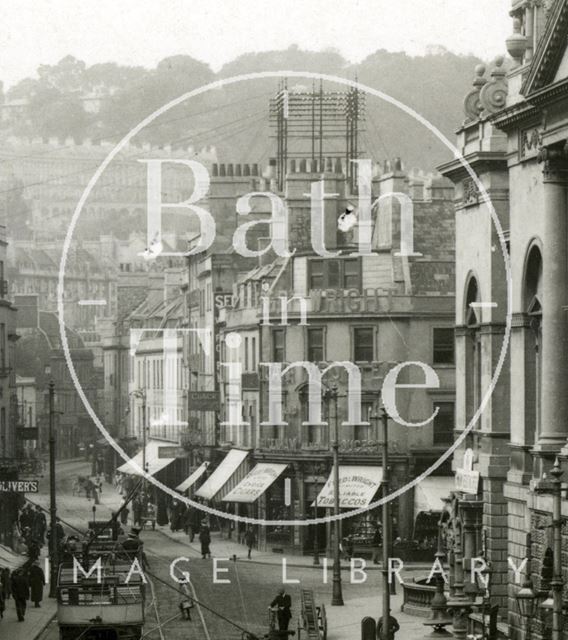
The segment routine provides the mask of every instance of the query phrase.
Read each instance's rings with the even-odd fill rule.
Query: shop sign
[[[19,439],[24,440],[38,440],[38,427],[24,427],[17,430],[17,434]]]
[[[479,483],[479,471],[474,471],[473,466],[474,454],[472,449],[468,448],[464,453],[463,464],[462,468],[456,470],[455,481],[456,490],[465,493],[477,496]]]
[[[383,474],[381,467],[347,466],[339,466],[339,498],[340,508],[359,508],[368,506],[381,483]],[[317,498],[317,507],[322,508],[334,508],[334,477],[333,469],[329,478]],[[315,500],[311,506],[315,507]]]
[[[209,411],[214,412],[218,410],[218,393],[215,391],[189,391],[188,408],[192,411]]]
[[[266,463],[258,463],[237,486],[222,499],[227,502],[237,502],[250,503],[254,502],[267,490],[286,468],[286,464]]]
[[[188,453],[183,447],[175,446],[158,446],[158,458],[161,459],[184,458],[188,457]]]
[[[38,493],[39,489],[39,480],[4,480],[0,479],[0,493],[5,492],[28,493]]]

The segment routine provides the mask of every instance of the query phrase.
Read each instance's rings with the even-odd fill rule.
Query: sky
[[[111,61],[123,64],[151,67],[169,55],[186,54],[208,63],[215,71],[242,53],[286,48],[293,44],[308,50],[337,49],[349,62],[358,62],[378,49],[406,52],[411,55],[422,55],[428,45],[441,45],[456,53],[473,53],[487,60],[505,51],[505,39],[512,31],[509,0],[3,0],[0,4],[0,79],[8,87],[25,77],[34,76],[39,64],[55,64],[68,53],[90,64]]]

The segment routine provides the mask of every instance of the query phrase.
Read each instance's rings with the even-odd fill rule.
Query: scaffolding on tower
[[[288,88],[286,79],[279,84],[277,93],[270,101],[270,121],[272,132],[272,137],[276,138],[276,177],[278,189],[283,190],[289,157],[312,160],[312,167],[317,166],[321,173],[334,165],[337,159],[345,161],[345,175],[352,193],[355,189],[357,182],[357,166],[355,162],[363,153],[358,136],[364,131],[365,119],[365,95],[354,86],[344,91],[324,91],[323,81],[319,81],[319,87],[313,82],[311,90],[301,87]]]

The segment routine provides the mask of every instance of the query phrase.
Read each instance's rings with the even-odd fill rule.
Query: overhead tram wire
[[[258,636],[225,616],[196,598],[179,589],[162,579],[151,571],[145,566],[143,570],[144,575],[148,575],[170,589],[183,596],[190,599],[197,605],[208,611],[212,614],[223,620],[236,628],[244,634],[248,634],[247,638],[251,640],[257,640]],[[59,517],[60,522],[85,537],[88,536],[86,532]],[[42,511],[48,511],[44,507],[25,497],[25,501],[35,506],[39,506]],[[94,624],[90,626],[96,626]]]

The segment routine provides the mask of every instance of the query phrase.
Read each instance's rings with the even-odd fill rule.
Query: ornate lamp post
[[[531,624],[532,618],[536,617],[538,608],[538,597],[534,590],[530,576],[531,571],[532,549],[532,540],[530,532],[527,536],[527,565],[525,580],[522,587],[515,596],[518,609],[521,616],[526,622],[527,638],[530,638]]]
[[[561,513],[562,491],[562,482],[561,478],[563,474],[557,457],[550,473],[552,477],[551,486],[551,490],[553,503],[552,510],[553,548],[553,576],[550,584],[551,588],[551,594],[539,607],[546,612],[552,610],[552,640],[562,640],[563,636],[563,604],[562,599],[563,585],[562,564],[561,560],[562,548],[562,518]]]
[[[430,619],[423,624],[426,626],[431,626],[433,630],[429,637],[434,638],[446,638],[453,635],[444,628],[452,623],[452,618],[448,612],[447,598],[444,591],[445,582],[443,574],[436,573],[436,592],[431,603],[432,614]],[[444,515],[443,512],[438,524],[437,550],[435,556],[437,565],[443,569],[443,562],[446,556],[443,549],[442,538],[443,519]]]

